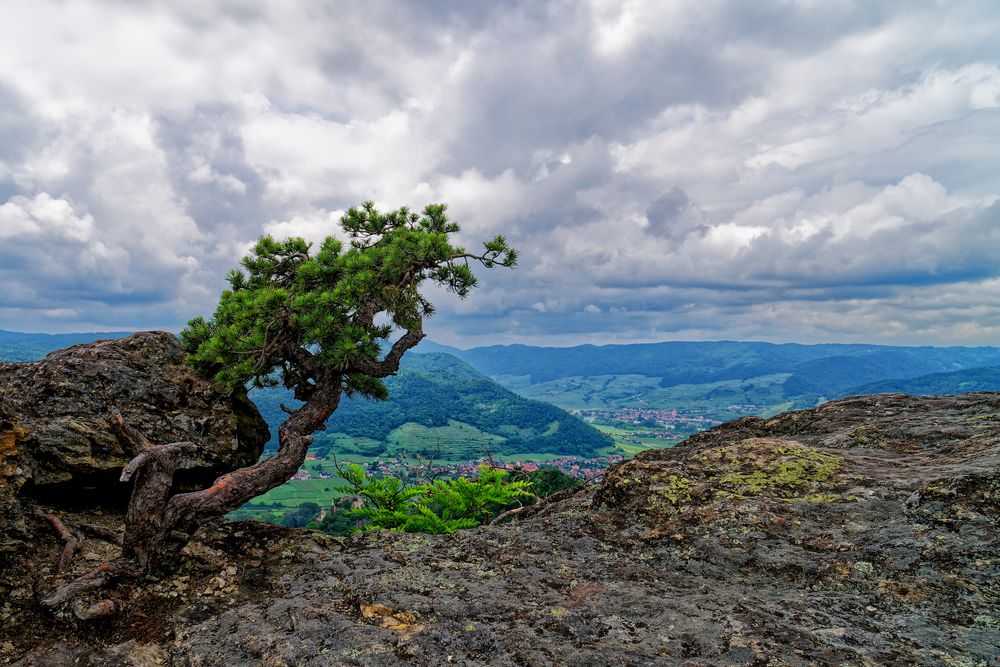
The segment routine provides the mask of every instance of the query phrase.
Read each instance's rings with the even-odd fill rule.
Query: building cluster
[[[588,410],[574,412],[588,423],[601,422],[619,422],[627,424],[640,425],[656,422],[666,430],[695,426],[698,430],[722,423],[723,419],[719,419],[701,414],[684,414],[675,409],[659,409],[624,408],[616,410]],[[755,406],[743,405],[739,406],[731,406],[727,409],[739,408],[744,412],[751,412],[750,408]],[[659,436],[649,433],[653,437],[661,437],[674,438],[677,434],[663,433]]]

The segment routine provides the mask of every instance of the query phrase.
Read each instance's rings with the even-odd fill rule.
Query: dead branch
[[[497,525],[509,517],[514,516],[523,512],[531,506],[522,506],[505,511],[490,521],[489,526]]]
[[[115,407],[109,408],[109,414],[111,418],[110,425],[119,442],[129,455],[137,458],[142,452],[153,447],[153,445],[143,434],[136,430],[127,423],[119,410]]]
[[[524,505],[505,511],[490,521],[489,525],[498,525],[505,519],[522,513],[530,509],[536,511],[540,506],[544,504],[546,499],[544,499],[534,494],[527,496],[535,500],[530,505]]]
[[[417,463],[412,466],[406,466],[412,471],[415,478],[422,478],[429,484],[433,484],[436,480],[444,471],[440,468],[435,468],[434,463],[435,459],[441,457],[443,453],[443,449],[439,440],[433,451],[425,461],[423,454],[418,452],[415,456]]]
[[[183,441],[160,445],[154,445],[150,444],[126,465],[119,480],[123,482],[128,482],[135,473],[150,462],[155,458],[159,459],[167,457],[173,460],[178,454],[196,449],[196,444],[187,441]]]

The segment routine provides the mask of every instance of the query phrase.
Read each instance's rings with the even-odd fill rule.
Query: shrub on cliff
[[[358,464],[348,463],[338,468],[340,475],[348,484],[337,488],[342,492],[355,494],[364,499],[366,507],[349,510],[344,514],[363,520],[365,529],[387,529],[405,532],[448,533],[477,526],[495,516],[499,510],[522,498],[530,497],[531,482],[523,480],[510,480],[507,472],[480,465],[478,478],[470,479],[461,477],[447,480],[436,480],[424,484],[410,485],[395,477],[371,478]]]

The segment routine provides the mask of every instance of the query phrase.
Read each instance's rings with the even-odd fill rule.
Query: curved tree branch
[[[221,476],[207,489],[175,495],[169,499],[163,513],[164,526],[188,534],[192,533],[199,520],[207,516],[216,516],[237,509],[254,498],[284,483],[295,474],[303,463],[312,439],[311,434],[321,428],[339,404],[342,392],[340,378],[332,378],[327,382],[321,383],[308,401],[292,414],[279,428],[279,448],[276,454],[253,465]]]
[[[377,378],[385,378],[397,372],[402,357],[404,353],[418,344],[425,336],[422,330],[422,326],[418,324],[409,330],[395,342],[390,350],[381,361],[365,359],[352,360],[348,372],[365,374]]]
[[[154,446],[144,435],[136,430],[127,423],[122,414],[116,406],[109,409],[110,421],[110,425],[119,442],[127,453],[133,457],[137,457],[143,452],[150,449]]]

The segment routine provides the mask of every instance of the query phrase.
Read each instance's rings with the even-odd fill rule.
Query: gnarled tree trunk
[[[289,418],[279,427],[279,449],[274,455],[255,464],[220,476],[206,489],[172,495],[173,475],[178,455],[193,448],[190,442],[156,444],[127,424],[118,409],[110,409],[112,428],[123,447],[133,458],[122,472],[121,481],[133,481],[133,489],[126,517],[121,558],[103,564],[93,571],[63,586],[42,601],[43,606],[53,609],[72,603],[75,615],[84,621],[116,613],[119,605],[112,599],[101,599],[89,604],[75,600],[80,594],[101,589],[121,578],[137,576],[152,569],[167,569],[175,563],[179,553],[202,522],[237,509],[254,498],[285,483],[298,471],[304,461],[315,431],[323,429],[326,421],[338,407],[343,391],[342,374],[321,372],[307,401],[296,410],[289,410]],[[376,377],[385,377],[396,372],[403,354],[425,336],[418,327],[402,335],[382,361],[365,361],[347,372],[360,372]]]
[[[304,462],[314,431],[320,429],[339,404],[341,389],[339,378],[316,390],[310,400],[292,413],[279,429],[279,448],[276,454],[253,465],[222,475],[209,487],[203,490],[171,495],[175,465],[178,455],[193,448],[194,444],[187,442],[156,444],[128,425],[117,409],[111,408],[111,423],[116,435],[127,452],[134,457],[122,472],[122,481],[133,481],[133,489],[126,516],[121,555],[117,560],[103,564],[91,572],[63,586],[41,601],[43,606],[54,609],[72,602],[75,615],[83,621],[113,614],[119,609],[116,601],[104,599],[88,604],[75,600],[80,594],[100,589],[123,577],[134,577],[152,569],[165,569],[174,564],[179,553],[203,521],[237,509],[254,498],[284,483],[291,478]]]

